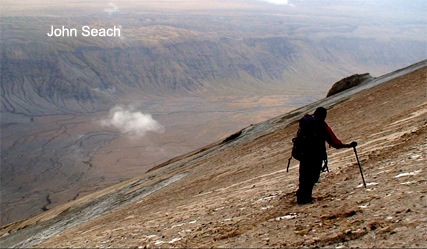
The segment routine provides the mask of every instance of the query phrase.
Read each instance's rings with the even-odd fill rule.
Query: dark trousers
[[[320,176],[323,160],[319,159],[308,159],[300,161],[299,174],[299,188],[297,191],[297,200],[299,204],[303,204],[311,202],[312,197],[312,193],[314,186],[318,181]]]

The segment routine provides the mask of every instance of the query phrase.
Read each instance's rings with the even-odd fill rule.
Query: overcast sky
[[[126,0],[57,0],[53,1],[41,0],[2,0],[3,15],[11,10],[28,11],[34,11],[38,9],[42,9],[49,10],[53,5],[55,10],[62,9],[77,8],[92,9],[101,6],[111,12],[117,11],[120,9],[129,9],[138,11],[142,11],[147,8],[164,9],[165,11],[185,9],[213,9],[217,8],[223,10],[228,8],[232,11],[237,8],[246,9],[252,4],[257,3],[256,8],[262,3],[281,9],[285,8],[297,12],[302,11],[319,14],[326,13],[363,16],[364,15],[385,15],[402,17],[406,15],[408,19],[421,19],[427,21],[426,15],[427,11],[427,0],[142,0],[140,1]]]
[[[427,0],[375,0],[325,0],[321,1],[317,0],[257,0],[278,6],[287,6],[295,9],[304,10],[302,9],[320,12],[325,11],[342,11],[342,14],[365,14],[369,15],[378,14],[387,14],[391,16],[396,15],[408,15],[412,13],[412,15],[407,18],[421,18],[427,21],[426,15],[427,11]]]

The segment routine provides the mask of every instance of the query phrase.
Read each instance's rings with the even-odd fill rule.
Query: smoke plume
[[[122,106],[116,106],[111,109],[107,118],[101,121],[101,125],[109,127],[113,127],[119,130],[123,133],[129,133],[134,134],[140,136],[144,136],[147,131],[152,131],[160,133],[164,131],[164,127],[154,120],[150,114],[145,114],[138,111],[134,111],[131,107],[126,108]]]

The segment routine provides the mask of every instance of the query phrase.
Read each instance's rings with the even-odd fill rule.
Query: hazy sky
[[[299,8],[299,7],[306,8],[310,8],[315,9],[320,12],[327,9],[334,10],[340,10],[344,11],[353,10],[370,12],[375,11],[382,12],[386,11],[395,12],[411,12],[425,15],[427,11],[427,0],[378,0],[374,1],[370,0],[326,0],[322,1],[316,0],[257,0],[264,2],[276,5],[289,6]]]
[[[295,5],[288,2],[290,1],[286,0],[259,0],[262,1],[269,3],[281,5],[289,5],[293,6]]]
[[[254,0],[260,3],[262,2],[287,13],[290,13],[319,16],[317,15],[327,16],[356,18],[358,22],[371,22],[381,25],[381,22],[387,22],[387,25],[393,24],[394,25],[407,24],[409,23],[424,26],[424,34],[427,29],[427,0],[378,0],[374,1],[370,0],[325,0],[321,1],[317,0]]]
[[[139,1],[129,0],[57,0],[53,1],[39,0],[2,0],[2,15],[6,14],[10,11],[16,11],[16,14],[43,9],[48,10],[53,7],[53,10],[77,8],[90,9],[98,9],[101,5],[103,10],[112,13],[123,9],[139,11],[143,11],[144,9],[171,10],[179,11],[181,9],[213,9],[217,8],[222,10],[247,9],[249,5],[258,9],[260,3],[264,3],[271,7],[282,8],[286,8],[290,11],[300,12],[300,11],[319,14],[326,13],[363,16],[380,15],[399,17],[405,17],[408,19],[421,19],[427,21],[426,15],[427,11],[427,0],[202,0],[143,0]]]

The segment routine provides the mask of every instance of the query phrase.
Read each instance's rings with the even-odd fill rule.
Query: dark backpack
[[[324,148],[324,143],[325,141],[323,135],[322,136],[323,128],[319,124],[314,118],[313,116],[306,114],[299,122],[299,128],[296,136],[292,140],[293,145],[291,155],[289,159],[287,170],[288,171],[290,163],[292,157],[299,161],[304,160],[304,158],[314,157],[312,156],[318,157],[321,152],[322,154],[322,145]],[[326,162],[325,163],[324,169],[330,170],[327,167],[327,159],[325,158]]]
[[[313,116],[307,114],[302,118],[300,119],[299,124],[299,128],[297,132],[297,136],[292,139],[293,144],[292,155],[296,160],[300,161],[310,156],[316,148],[315,149],[315,144],[320,140],[320,136],[318,133],[318,125],[316,121]]]

